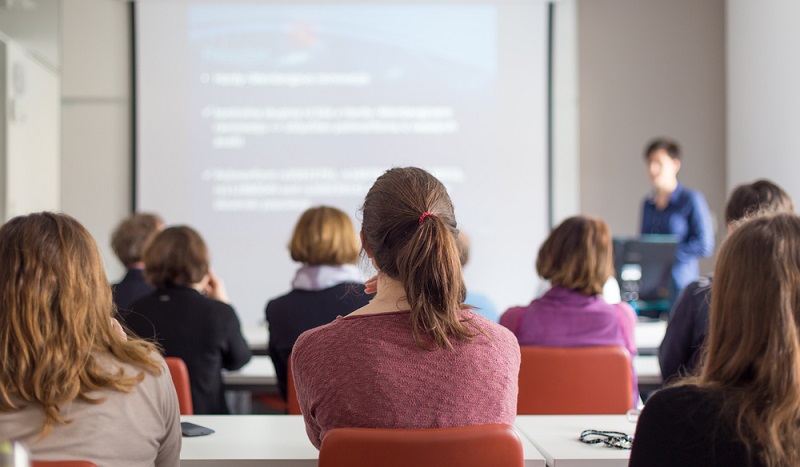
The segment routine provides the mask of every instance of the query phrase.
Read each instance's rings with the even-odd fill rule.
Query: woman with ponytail
[[[520,349],[513,335],[502,327],[473,313],[463,304],[466,292],[461,270],[457,240],[458,232],[450,198],[440,181],[420,168],[394,168],[379,177],[364,199],[361,236],[364,251],[378,271],[377,279],[369,284],[377,293],[369,304],[345,317],[300,335],[292,355],[293,375],[309,438],[317,448],[328,430],[341,427],[403,428],[427,428],[515,422]]]

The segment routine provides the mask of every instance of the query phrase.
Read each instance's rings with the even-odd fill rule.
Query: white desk
[[[639,353],[645,355],[656,355],[666,332],[667,322],[658,320],[659,321],[651,321],[637,322],[635,328],[635,339]]]
[[[226,386],[233,386],[243,390],[260,387],[277,385],[277,380],[274,366],[270,358],[265,355],[254,355],[248,363],[240,369],[235,371],[223,371],[223,380]]]
[[[662,384],[662,377],[660,367],[658,361],[658,357],[654,355],[636,355],[633,359],[633,366],[637,374],[639,385],[651,385],[656,386]]]
[[[265,321],[254,325],[244,325],[241,329],[243,336],[248,344],[249,348],[257,355],[262,355],[266,354],[269,335],[268,328]]]
[[[181,453],[181,466],[189,467],[317,467],[318,451],[308,440],[302,416],[274,415],[197,415],[180,417],[186,421],[214,429],[215,433],[207,436],[184,438]]]
[[[184,437],[181,452],[181,466],[188,467],[317,467],[318,451],[307,438],[302,415],[197,415],[181,417],[182,421],[186,421],[214,429],[216,433],[206,436],[188,438]],[[545,467],[545,458],[524,435],[520,433],[525,459],[525,467]]]
[[[582,431],[588,429],[620,431],[632,435],[635,431],[635,424],[628,422],[624,415],[568,415],[542,416],[527,415],[518,417],[515,426],[519,432],[529,439],[544,456],[548,467],[627,467],[631,451],[607,447],[602,444],[589,445],[578,441]]]

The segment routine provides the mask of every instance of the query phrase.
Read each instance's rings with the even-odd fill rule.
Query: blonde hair
[[[112,326],[113,306],[111,292],[96,244],[84,227],[71,217],[61,214],[44,212],[14,218],[0,228],[0,351],[0,413],[20,409],[11,397],[40,406],[45,414],[41,435],[46,436],[58,423],[68,423],[60,414],[61,406],[78,398],[94,403],[101,403],[104,399],[90,399],[90,392],[106,389],[129,392],[144,378],[144,372],[134,376],[123,375],[122,371],[108,372],[97,360],[103,353],[153,374],[159,374],[162,368],[152,354],[155,350],[153,345],[138,339],[122,340]]]
[[[750,219],[737,228],[722,245],[715,269],[710,318],[710,329],[704,363],[698,375],[685,383],[717,390],[725,395],[722,413],[725,420],[735,424],[737,434],[750,453],[758,456],[769,467],[800,465],[800,339],[800,217],[790,214],[773,214]]]
[[[348,215],[337,208],[324,206],[307,209],[301,216],[296,225],[289,247],[292,259],[296,261],[310,265],[334,265],[353,264],[357,262],[359,255],[359,245],[353,225]]]
[[[577,216],[566,219],[554,229],[542,245],[537,256],[536,267],[538,274],[555,285],[574,290],[586,295],[596,295],[602,293],[603,285],[614,273],[611,235],[607,224],[602,220],[590,217]]]

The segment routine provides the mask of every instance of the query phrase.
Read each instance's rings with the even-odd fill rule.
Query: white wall
[[[725,197],[725,45],[724,0],[578,0],[578,19],[580,119],[580,204],[583,213],[597,216],[607,221],[615,235],[637,235],[641,219],[641,204],[650,187],[642,154],[647,141],[656,136],[671,136],[681,143],[684,155],[680,178],[687,186],[704,192],[713,215],[722,220]],[[714,268],[709,260],[701,263],[701,273]],[[717,242],[721,240],[725,229],[717,222]]]
[[[61,192],[62,210],[81,221],[96,239],[103,253],[110,280],[117,281],[125,271],[109,247],[110,235],[117,223],[130,214],[132,182],[131,141],[131,56],[129,3],[115,0],[70,0],[62,2],[61,26],[62,30],[62,154]]]
[[[60,209],[60,75],[58,33],[59,0],[42,0],[34,3],[20,2],[7,2],[0,6],[0,92],[0,177],[0,222],[17,215],[35,211]]]
[[[739,184],[763,177],[770,178],[791,193],[796,205],[800,203],[800,153],[797,136],[800,131],[800,30],[800,2],[793,0],[727,0],[727,59],[728,89],[727,138],[728,150],[727,191]]]

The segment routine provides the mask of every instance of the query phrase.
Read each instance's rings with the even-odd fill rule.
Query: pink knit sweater
[[[513,334],[504,328],[466,309],[462,314],[472,327],[479,327],[486,335],[479,333],[473,340],[465,342],[453,341],[454,349],[423,350],[415,344],[411,334],[410,311],[379,314],[339,317],[332,323],[307,331],[297,340],[292,355],[292,371],[309,438],[318,449],[327,430],[340,427],[415,428],[447,427],[497,423],[513,424],[516,413],[520,356],[519,346]]]

